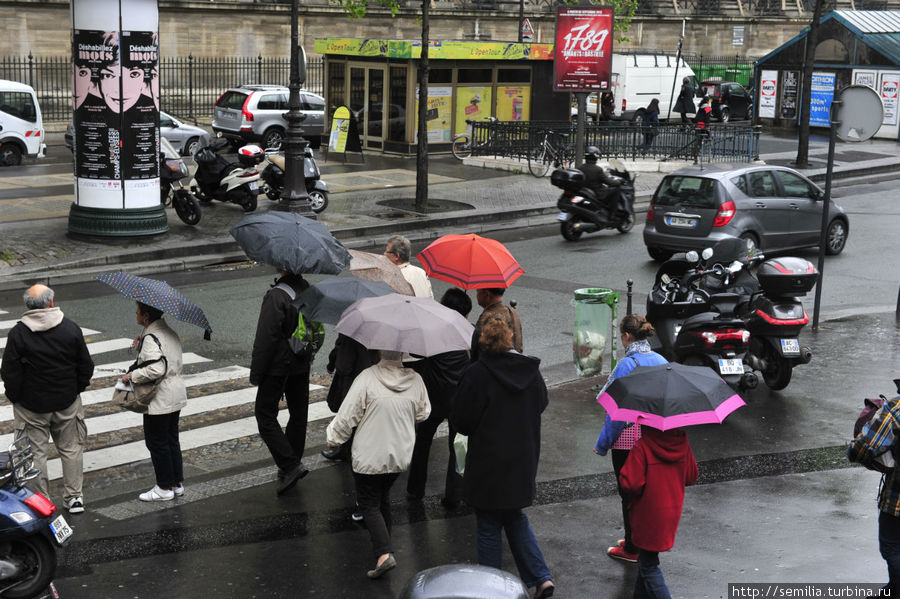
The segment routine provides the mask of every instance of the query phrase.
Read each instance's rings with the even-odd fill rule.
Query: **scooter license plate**
[[[249,182],[248,185],[249,189],[252,190],[257,190],[259,186],[258,187],[258,182],[254,181],[255,182]]]
[[[562,221],[564,222],[569,220],[573,217],[570,213],[566,212],[559,212],[558,217],[558,221]]]
[[[796,356],[800,355],[800,351],[799,340],[794,338],[784,338],[780,340],[781,344],[782,354],[785,356]]]
[[[67,539],[73,535],[73,530],[66,521],[62,515],[58,515],[50,524],[51,530],[58,544],[62,545]]]
[[[742,360],[738,359],[718,359],[720,374],[725,375],[743,374],[744,370]]]

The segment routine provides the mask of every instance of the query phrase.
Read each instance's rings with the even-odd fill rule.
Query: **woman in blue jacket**
[[[607,554],[612,558],[636,564],[638,551],[631,541],[631,528],[628,516],[626,498],[619,480],[621,470],[633,446],[641,436],[641,425],[614,421],[607,414],[605,423],[593,451],[600,456],[605,455],[611,448],[613,466],[622,503],[625,537],[614,546],[608,548]],[[653,366],[667,363],[667,360],[657,353],[652,351],[648,339],[656,333],[654,327],[641,315],[630,314],[622,319],[619,325],[622,345],[626,348],[625,356],[618,364],[599,393],[598,399],[614,380],[626,375],[639,366]]]

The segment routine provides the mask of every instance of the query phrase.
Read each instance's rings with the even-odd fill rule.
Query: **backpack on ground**
[[[294,354],[307,353],[311,359],[324,343],[325,332],[324,325],[319,322],[309,320],[305,318],[302,312],[298,312],[298,324],[289,338],[288,343]],[[279,283],[275,287],[286,292],[292,301],[296,298],[296,294],[293,288],[284,283]]]

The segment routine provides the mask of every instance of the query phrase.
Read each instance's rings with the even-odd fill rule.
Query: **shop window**
[[[817,62],[838,63],[849,63],[849,53],[846,47],[840,41],[833,39],[829,39],[821,42],[816,46],[815,59]]]
[[[389,75],[389,93],[390,103],[388,119],[388,141],[403,142],[406,140],[406,116],[405,111],[407,96],[407,67],[391,67]]]
[[[458,69],[457,80],[460,83],[490,83],[493,79],[492,69],[486,68],[488,69]]]
[[[452,83],[452,69],[429,69],[429,83]]]
[[[531,73],[530,69],[506,69],[502,68],[498,70],[498,83],[530,83],[531,79]]]
[[[334,112],[337,108],[345,103],[345,70],[346,64],[343,62],[336,62],[328,61],[328,87],[327,91],[328,95],[327,101],[328,107],[328,112],[326,116],[329,121]]]

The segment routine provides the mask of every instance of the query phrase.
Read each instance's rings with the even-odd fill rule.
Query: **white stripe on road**
[[[97,334],[99,334],[99,331],[81,327],[82,335],[87,336]],[[7,337],[2,337],[0,340],[0,349],[4,349],[7,343]],[[0,326],[0,329],[7,328],[12,328],[10,327],[6,327]],[[8,322],[14,322],[12,321],[5,321]],[[1,326],[4,323],[0,323]]]
[[[258,434],[255,416],[241,419],[182,432],[179,437],[180,444],[183,451],[189,450],[240,437]],[[105,448],[84,453],[84,472],[90,472],[149,459],[149,453],[143,440]],[[309,407],[308,423],[332,417],[333,415],[325,401],[313,403]],[[61,478],[61,466],[59,458],[48,461],[47,467],[48,475],[52,481]],[[288,418],[287,410],[282,408],[277,419],[282,426],[286,425]]]
[[[87,347],[90,355],[94,355],[129,348],[133,345],[133,339],[119,338],[115,339],[91,343],[87,343]]]

